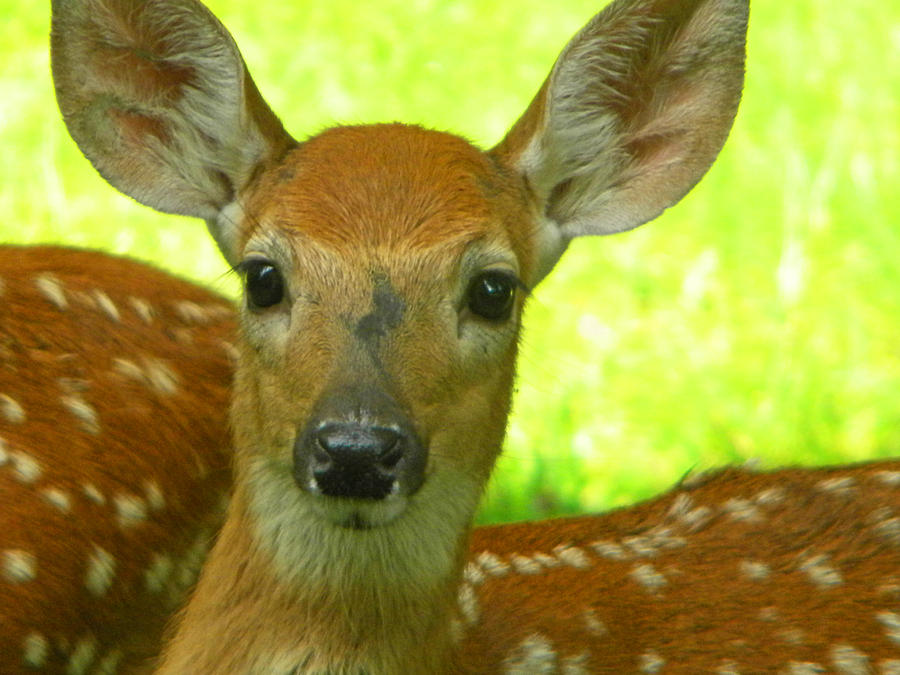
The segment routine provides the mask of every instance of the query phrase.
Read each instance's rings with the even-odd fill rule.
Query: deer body
[[[230,484],[227,410],[235,328],[233,313],[223,298],[141,264],[96,253],[52,247],[0,247],[0,613],[0,673],[29,672],[88,673],[140,667],[158,651],[164,625],[194,580],[223,515],[222,504]]]
[[[339,127],[297,143],[263,102],[231,37],[213,16],[194,0],[55,0],[52,37],[54,80],[63,117],[82,150],[112,185],[159,210],[203,217],[227,260],[245,279],[232,409],[235,486],[225,525],[160,662],[159,673],[368,674],[484,672],[657,672],[692,662],[692,644],[721,671],[766,670],[775,659],[757,641],[743,650],[730,614],[713,614],[704,630],[705,596],[684,583],[721,544],[738,566],[724,574],[779,578],[799,569],[817,585],[806,609],[826,603],[838,577],[837,553],[799,544],[804,528],[793,520],[782,549],[756,529],[790,497],[777,498],[783,475],[712,479],[694,495],[685,487],[639,508],[602,518],[484,530],[474,535],[474,557],[467,561],[472,516],[501,446],[508,414],[521,312],[528,292],[549,272],[574,236],[616,232],[639,226],[679,200],[701,178],[725,141],[741,95],[747,0],[616,0],[571,40],[527,111],[500,144],[486,153],[455,136],[401,124]],[[850,552],[893,560],[892,515],[879,511],[864,543],[848,535]],[[896,651],[895,615],[887,608],[875,618],[854,614],[876,637],[866,644],[887,663]],[[834,651],[836,663],[858,665],[861,640],[844,642],[821,633],[791,635]],[[834,508],[830,499],[853,491],[805,489],[800,522]],[[761,561],[730,548],[736,537],[761,543],[769,557]],[[653,610],[617,594],[607,580],[625,578]],[[759,610],[791,631],[790,611],[773,600]],[[896,467],[888,465],[882,485],[889,492]],[[669,622],[650,626],[631,611]],[[794,658],[782,650],[780,665],[790,668]],[[617,621],[616,600],[628,608]],[[869,522],[855,511],[851,523]]]
[[[466,629],[461,650],[470,660],[471,672],[562,673],[896,673],[900,667],[900,547],[898,511],[900,461],[813,470],[801,468],[764,472],[733,468],[692,477],[657,499],[603,515],[478,528],[473,533],[470,557],[458,595]]]

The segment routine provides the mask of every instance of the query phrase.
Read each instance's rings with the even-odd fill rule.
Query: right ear
[[[550,270],[573,237],[621,232],[649,221],[682,198],[700,180],[720,150],[730,130],[741,97],[749,0],[614,0],[568,43],[529,109],[492,153],[498,160],[523,177],[540,212],[536,283]]]
[[[204,6],[194,0],[52,0],[51,63],[58,102],[69,132],[87,158],[107,181],[130,197],[161,211],[203,218],[227,260],[234,264],[239,241],[237,226],[227,209],[262,167],[282,157],[295,143],[260,95],[229,32]]]

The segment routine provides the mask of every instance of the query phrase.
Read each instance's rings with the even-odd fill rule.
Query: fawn
[[[298,143],[265,104],[225,28],[196,0],[53,0],[52,63],[59,104],[71,134],[98,171],[115,187],[158,210],[203,218],[228,263],[244,277],[241,329],[230,417],[234,443],[234,488],[225,523],[159,663],[159,673],[394,673],[789,672],[900,672],[898,521],[891,508],[900,478],[900,464],[764,474],[731,470],[692,481],[649,503],[604,516],[470,530],[473,514],[502,443],[509,407],[520,317],[528,292],[550,271],[575,236],[618,232],[639,226],[679,200],[705,173],[727,137],[741,96],[748,0],[615,0],[568,43],[529,108],[496,147],[484,153],[456,136],[400,124],[338,127]]]

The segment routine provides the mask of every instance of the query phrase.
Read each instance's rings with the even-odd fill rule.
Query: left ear
[[[620,232],[647,222],[681,199],[703,176],[724,144],[737,110],[743,83],[749,0],[616,0],[581,30],[565,48],[531,106],[491,154],[524,176],[543,216],[539,236],[539,280],[551,269],[574,236]]]
[[[52,0],[51,63],[59,107],[73,139],[102,176],[123,193],[160,211],[203,218],[227,260],[235,265],[242,231],[227,211],[260,171],[276,162],[296,144],[261,97],[246,68],[234,40],[220,22],[197,0]]]

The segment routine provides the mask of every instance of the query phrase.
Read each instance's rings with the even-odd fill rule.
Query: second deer
[[[748,0],[617,0],[594,18],[567,46],[527,111],[498,146],[485,153],[456,136],[399,124],[334,128],[300,143],[288,135],[257,90],[232,39],[210,12],[193,0],[54,0],[52,59],[58,99],[70,132],[86,155],[115,187],[156,209],[203,218],[228,262],[243,275],[242,336],[231,414],[235,445],[235,489],[226,522],[158,670],[166,674],[435,673],[747,672],[896,671],[900,669],[899,524],[889,505],[896,496],[900,466],[767,474],[729,472],[679,488],[654,502],[610,516],[481,529],[470,535],[472,516],[498,454],[507,422],[522,305],[576,236],[615,233],[639,226],[679,200],[705,173],[727,137],[742,91]]]

